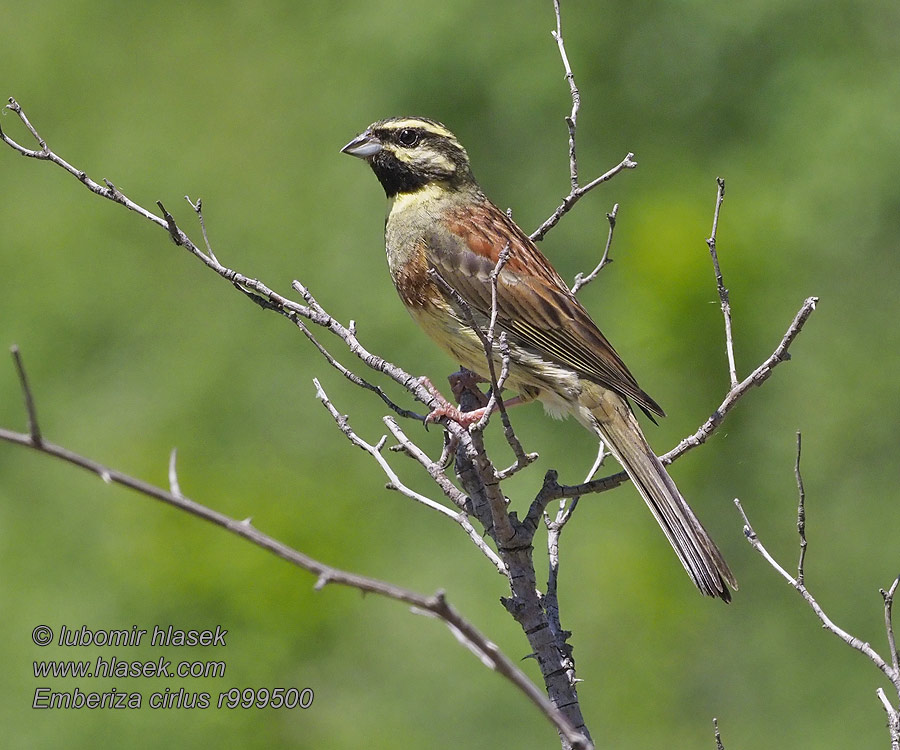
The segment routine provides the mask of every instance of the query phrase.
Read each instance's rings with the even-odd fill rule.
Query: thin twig
[[[383,421],[392,435],[397,441],[397,445],[391,447],[390,450],[402,453],[416,461],[422,466],[448,499],[462,511],[467,511],[468,496],[456,487],[447,475],[446,470],[450,464],[446,455],[449,451],[449,444],[454,441],[444,432],[446,439],[442,445],[442,453],[438,460],[432,461],[427,455],[402,429],[395,419],[389,415],[382,417]]]
[[[717,718],[713,718],[716,746],[716,750],[726,750],[722,741],[719,728]]]
[[[735,362],[731,313],[728,291],[724,284],[717,253],[717,236],[719,216],[725,193],[725,183],[724,179],[717,177],[717,194],[711,234],[707,241],[708,248],[712,259],[725,327],[726,349],[728,361],[731,387],[735,387],[738,383]]]
[[[188,195],[184,195],[185,199],[194,210],[196,212],[206,250],[209,256],[218,262],[218,260],[211,246],[207,232],[202,211],[202,202],[199,197],[196,202],[192,202]]]
[[[800,540],[800,550],[798,564],[798,572],[797,579],[800,584],[804,584],[804,567],[807,548],[806,530],[805,501],[805,492],[800,467],[802,438],[799,430],[796,435],[796,446],[795,475],[798,491],[797,527]]]
[[[892,607],[895,594],[900,583],[900,576],[898,576],[887,591],[880,589],[884,602],[884,615],[885,625],[892,665],[895,670],[900,674],[900,663],[898,663],[898,655],[893,624],[892,613]]]
[[[530,235],[530,239],[536,242],[541,240],[582,197],[599,185],[611,179],[624,170],[637,168],[638,164],[634,159],[634,153],[629,152],[620,163],[590,182],[570,192],[553,213]]]
[[[14,112],[41,146],[40,150],[32,150],[22,146],[9,137],[0,128],[0,137],[5,143],[24,156],[53,163],[75,177],[91,191],[100,196],[121,204],[161,227],[166,228],[166,222],[132,201],[119,192],[111,182],[105,180],[106,187],[102,186],[88,177],[83,171],[77,169],[50,150],[47,144],[38,134],[15,99],[10,97],[6,108]]]
[[[395,490],[407,497],[441,514],[457,523],[466,533],[480,551],[486,556],[502,575],[507,575],[506,567],[496,554],[485,542],[469,521],[463,509],[458,513],[424,495],[413,490],[401,480],[384,456],[383,452],[384,440],[374,445],[367,442],[357,435],[350,426],[348,417],[339,413],[332,403],[318,380],[314,378],[316,396],[330,414],[341,431],[353,445],[357,446],[373,457],[381,468],[388,480],[386,487],[391,490]]]
[[[368,381],[339,362],[317,338],[299,317],[292,320],[296,325],[329,364],[348,380],[355,385],[375,393],[393,411],[402,417],[424,422],[425,416],[404,408],[392,400],[382,388]]]
[[[556,23],[556,29],[550,32],[558,46],[572,100],[572,109],[565,119],[567,127],[570,174],[570,191],[550,217],[541,224],[529,237],[534,241],[540,241],[574,205],[579,199],[602,183],[607,181],[623,170],[636,168],[637,164],[634,160],[634,154],[629,152],[623,160],[615,167],[583,186],[579,182],[576,147],[577,118],[580,109],[581,97],[575,82],[573,71],[569,62],[562,33],[560,6],[559,0],[553,0]]]
[[[602,269],[613,261],[609,256],[619,205],[617,202],[613,207],[611,211],[606,214],[609,225],[609,229],[605,249],[599,262],[593,270],[586,276],[580,273],[576,274],[573,285],[571,289],[572,294],[576,294],[586,285],[596,279]]]
[[[170,454],[168,472],[170,491],[175,497],[181,497],[182,495],[178,478],[176,462],[177,458],[177,449],[173,448]]]
[[[565,78],[568,83],[572,100],[571,112],[565,119],[567,127],[569,140],[569,154],[571,187],[574,192],[579,187],[576,148],[576,138],[577,118],[580,107],[580,93],[575,83],[574,75],[569,62],[562,33],[560,7],[559,0],[554,0],[554,7],[556,22],[556,29],[551,33],[557,44],[565,72]]]
[[[42,436],[37,417],[36,408],[21,355],[18,346],[14,345],[10,349],[15,365],[23,395],[28,422],[29,435],[32,442],[36,447],[41,445],[42,441]]]

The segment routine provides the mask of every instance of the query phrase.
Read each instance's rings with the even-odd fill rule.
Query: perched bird
[[[390,274],[401,299],[416,322],[461,365],[485,378],[489,374],[485,349],[447,285],[462,297],[479,326],[486,329],[492,310],[491,276],[505,247],[509,256],[498,277],[496,329],[507,334],[511,371],[504,386],[518,394],[514,401],[540,400],[552,416],[571,415],[600,438],[625,469],[649,507],[694,583],[703,594],[731,600],[726,583],[736,590],[736,581],[723,557],[648,444],[629,404],[629,400],[649,415],[665,415],[657,403],[645,393],[576,297],[528,236],[484,195],[473,175],[466,150],[446,127],[430,118],[406,117],[376,121],[341,150],[368,162],[385,191],[389,204],[385,228],[386,251]],[[465,414],[445,405],[440,412],[465,423]],[[494,356],[499,373],[500,353],[495,345]]]

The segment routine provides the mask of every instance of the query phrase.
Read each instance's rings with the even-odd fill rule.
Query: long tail
[[[660,461],[649,446],[633,414],[622,398],[606,390],[591,406],[592,425],[599,433],[609,449],[628,474],[651,510],[688,574],[702,593],[729,602],[731,598],[726,582],[736,591],[738,587],[734,576],[716,545],[682,496]]]

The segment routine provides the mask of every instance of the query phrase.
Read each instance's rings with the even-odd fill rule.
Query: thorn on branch
[[[170,454],[169,467],[168,473],[169,475],[170,490],[173,495],[177,497],[183,497],[181,492],[177,475],[176,464],[177,448],[173,448]]]
[[[121,204],[125,205],[125,200],[123,195],[110,180],[104,178],[103,181],[107,187],[106,196],[109,199]]]

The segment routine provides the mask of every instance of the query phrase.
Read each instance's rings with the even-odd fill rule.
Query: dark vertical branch
[[[799,584],[804,585],[804,566],[807,547],[806,531],[805,500],[805,492],[800,467],[802,438],[799,430],[796,435],[797,441],[795,468],[795,474],[798,490],[798,498],[797,527],[800,538],[800,551],[799,555],[797,580]]]

